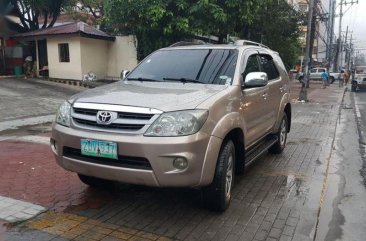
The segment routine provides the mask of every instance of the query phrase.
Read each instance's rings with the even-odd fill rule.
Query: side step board
[[[263,141],[258,144],[252,148],[247,152],[246,151],[245,160],[245,165],[246,167],[252,164],[253,162],[254,161],[263,154],[272,146],[278,141],[278,137],[276,136],[269,136]]]

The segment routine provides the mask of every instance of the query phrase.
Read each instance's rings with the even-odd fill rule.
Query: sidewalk
[[[3,179],[0,183],[0,196],[22,200],[44,207],[47,211],[25,222],[19,223],[1,233],[0,227],[0,237],[5,236],[5,240],[13,241],[46,240],[101,240],[105,241],[122,240],[295,240],[313,240],[318,222],[318,217],[325,191],[325,181],[336,132],[339,108],[345,91],[334,84],[322,90],[318,84],[310,84],[308,95],[310,102],[304,103],[293,100],[292,129],[288,137],[288,144],[283,154],[277,156],[268,154],[264,156],[248,169],[245,175],[236,177],[236,183],[233,192],[233,201],[229,209],[222,215],[205,210],[198,190],[176,189],[159,189],[118,184],[109,190],[92,190],[78,181],[76,175],[67,172],[57,166],[47,145],[29,140],[8,140],[0,142],[0,175]],[[297,98],[299,84],[293,82],[292,87],[293,99]]]

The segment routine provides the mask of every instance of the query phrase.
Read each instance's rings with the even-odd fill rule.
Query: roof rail
[[[181,42],[177,42],[169,46],[170,47],[186,46],[195,45],[205,45],[206,43],[202,41],[195,42],[183,41],[179,41]]]
[[[252,45],[262,47],[269,49],[269,47],[260,43],[254,42],[255,41],[242,40],[238,40],[233,44],[238,45]]]

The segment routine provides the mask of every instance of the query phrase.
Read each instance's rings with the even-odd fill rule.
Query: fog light
[[[173,165],[176,169],[182,170],[187,168],[188,166],[188,162],[186,158],[182,157],[177,157],[175,160],[174,158]]]

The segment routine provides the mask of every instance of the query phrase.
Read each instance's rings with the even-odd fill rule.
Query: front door
[[[267,130],[266,124],[268,116],[267,117],[268,98],[269,86],[263,86],[265,87],[249,88],[244,88],[242,91],[243,95],[241,101],[242,119],[245,120],[246,130],[246,146],[251,146],[257,140],[264,136]],[[260,72],[259,55],[257,51],[250,51],[245,58],[244,64],[243,81],[245,81],[246,74],[253,72]]]

